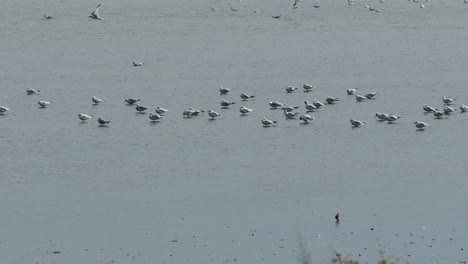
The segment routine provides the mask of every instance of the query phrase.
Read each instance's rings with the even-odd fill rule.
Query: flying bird
[[[99,9],[101,5],[102,4],[98,4],[98,5],[95,10],[91,13],[89,17],[93,19],[102,20],[102,19],[99,15]]]

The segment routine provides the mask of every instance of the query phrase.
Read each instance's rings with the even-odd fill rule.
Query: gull
[[[375,8],[371,7],[370,6],[369,11],[375,11]]]
[[[211,10],[211,11],[215,12],[216,10],[216,9],[212,7]]]
[[[462,113],[463,112],[467,112],[468,110],[468,106],[467,106],[463,104],[461,105],[459,106],[461,107],[459,107]]]
[[[423,110],[427,113],[436,111],[435,110],[435,108],[431,107],[426,104],[423,106]]]
[[[291,86],[287,86],[285,89],[287,93],[291,93],[298,89],[298,88]]]
[[[280,19],[282,15],[281,14],[279,15],[273,15],[272,18],[276,19]]]
[[[221,115],[220,114],[210,109],[207,111],[207,112],[211,119],[212,120],[213,120],[217,117]]]
[[[455,109],[451,107],[447,106],[444,106],[444,112],[447,116],[448,115],[453,112],[455,111]]]
[[[253,10],[254,14],[259,14],[260,12],[256,10]]]
[[[233,12],[237,12],[239,10],[232,7],[231,8],[232,13]]]
[[[160,115],[164,115],[167,111],[168,113],[168,109],[165,109],[158,106],[155,110],[156,113]]]
[[[433,112],[433,116],[434,115],[436,119],[438,119],[442,118],[442,117],[444,114],[444,112],[440,111],[437,109],[436,108]]]
[[[333,104],[338,101],[339,101],[339,98],[335,98],[331,96],[329,96],[325,99],[328,104]]]
[[[311,90],[316,88],[317,87],[307,84],[304,83],[303,86],[304,92],[308,92],[313,91]]]
[[[245,115],[250,112],[252,112],[252,109],[246,108],[248,107],[241,106],[239,110],[241,114],[241,115]]]
[[[223,99],[220,103],[220,104],[223,108],[227,108],[231,105],[236,103],[234,102],[228,101]]]
[[[414,124],[418,130],[424,130],[425,127],[429,127],[430,125],[424,122],[416,121],[415,120]]]
[[[152,122],[157,122],[161,120],[164,117],[156,113],[150,112],[149,114],[149,118],[151,121]]]
[[[395,121],[401,117],[391,114],[389,114],[385,116],[386,122],[387,120],[389,124],[391,124]]]
[[[317,109],[317,108],[314,104],[310,104],[307,100],[305,102],[304,100],[305,107],[307,111],[307,112],[311,112]]]
[[[265,118],[266,117],[263,117],[261,123],[262,121],[263,126],[265,127],[269,127],[275,124],[277,124],[277,121],[273,121]]]
[[[352,1],[348,1],[348,5],[354,5],[354,2]]]
[[[299,108],[299,106],[293,106],[295,107],[287,106],[283,106],[282,109],[284,111],[290,112],[294,110]]]
[[[379,13],[382,12],[382,9],[375,9],[375,12]]]
[[[200,115],[198,114],[205,111],[202,110],[199,110],[192,107],[190,107],[189,110],[184,111],[183,113],[183,117],[186,118],[191,118],[192,116],[196,116]]]
[[[100,116],[97,120],[101,127],[106,126],[111,122],[110,120],[106,120],[101,117]]]
[[[364,95],[367,99],[373,99],[376,95],[378,93],[375,92],[373,93],[368,93]]]
[[[368,9],[370,8],[370,6],[366,4],[364,7]]]
[[[353,127],[358,127],[367,123],[364,122],[359,120],[353,119],[351,119],[350,122],[351,123]]]
[[[308,124],[313,120],[315,119],[311,116],[307,114],[303,114],[305,115],[302,115],[298,118],[302,121],[303,121],[304,124]]]
[[[52,16],[50,16],[46,14],[44,16],[45,19],[52,19]]]
[[[129,105],[132,105],[136,103],[137,102],[141,101],[141,99],[137,98],[128,98],[123,101],[125,102]]]
[[[355,96],[357,102],[360,102],[365,100],[366,99],[368,98],[363,95],[357,94]]]
[[[225,88],[221,86],[219,90],[220,91],[220,95],[224,95],[230,92],[232,90],[228,88]]]
[[[421,3],[420,8],[424,8],[426,6],[422,4]]]
[[[321,102],[316,99],[311,103],[318,108],[319,108],[325,105],[325,104]]]
[[[247,100],[248,99],[256,97],[253,95],[248,95],[243,92],[242,92],[240,96],[243,101]]]
[[[48,101],[39,101],[38,104],[40,107],[41,108],[45,108],[49,105],[52,104]]]
[[[92,116],[90,115],[85,114],[81,113],[80,113],[77,115],[80,120],[85,121],[92,118]]]
[[[92,99],[91,99],[94,104],[94,105],[98,105],[99,103],[103,102],[103,100],[98,98],[94,96],[93,95]]]
[[[273,109],[275,109],[279,107],[283,107],[284,105],[283,103],[276,101],[273,101],[269,102],[270,107]]]
[[[348,95],[352,95],[356,93],[358,89],[359,88],[349,88],[351,89],[347,89],[347,93]]]
[[[35,94],[40,93],[40,90],[30,89],[32,88],[27,88],[26,91],[27,95],[31,95]]]
[[[284,110],[284,114],[287,119],[295,119],[296,117],[299,113],[295,112],[289,111]]]
[[[190,116],[197,116],[202,112],[204,112],[204,110],[199,110],[192,107],[189,107],[189,110],[186,111],[190,112]]]
[[[389,114],[383,113],[375,113],[377,114],[374,116],[378,118],[380,122],[388,120],[387,119],[387,115]]]
[[[292,8],[295,9],[297,9],[297,5],[299,1],[300,0],[294,0],[294,3]]]
[[[454,102],[455,100],[456,99],[448,98],[445,96],[443,96],[443,103],[446,104],[450,104]]]
[[[134,67],[141,66],[145,63],[141,62],[136,62],[134,61],[132,62]]]
[[[317,3],[315,3],[314,6],[314,8],[319,8],[321,6]]]
[[[6,112],[11,110],[10,109],[4,106],[0,106],[0,115],[2,115]]]
[[[101,5],[102,4],[98,4],[98,5],[94,11],[93,11],[89,17],[93,19],[95,19],[102,20],[102,19],[99,15],[99,9]]]
[[[145,111],[150,108],[148,108],[148,107],[137,104],[135,108],[135,110],[139,112],[140,113],[144,113],[144,111]]]

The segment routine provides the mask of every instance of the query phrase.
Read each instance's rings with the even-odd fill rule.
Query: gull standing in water
[[[467,112],[468,110],[468,106],[467,106],[463,104],[461,105],[459,106],[461,107],[459,107],[462,113],[463,112]]]
[[[94,96],[93,95],[92,99],[91,99],[94,105],[98,105],[99,103],[103,102],[103,100],[98,98]]]
[[[335,98],[331,96],[329,96],[325,99],[328,104],[333,104],[338,101],[339,101],[339,98]]]
[[[133,66],[135,67],[144,65],[143,64],[143,62],[137,62],[133,61]]]
[[[163,116],[165,113],[169,111],[168,109],[164,109],[164,108],[158,106],[155,110],[156,113]]]
[[[316,87],[309,84],[304,83],[303,86],[304,92],[310,92],[314,89],[316,88]]]
[[[367,99],[367,97],[363,95],[357,94],[355,94],[355,97],[357,102],[361,102]]]
[[[193,117],[191,116],[196,116],[200,115],[198,114],[205,111],[202,110],[199,110],[192,107],[190,107],[189,110],[184,111],[183,113],[183,117],[188,118]]]
[[[243,92],[242,92],[240,96],[243,101],[247,101],[245,100],[253,98],[256,96],[252,95],[248,95]]]
[[[52,104],[48,101],[39,101],[38,104],[40,107],[41,108],[45,108],[49,105]]]
[[[443,98],[443,103],[448,105],[449,104],[453,103],[455,100],[455,99],[445,97],[444,95]]]
[[[229,101],[225,100],[222,100],[220,103],[221,106],[223,106],[221,107],[225,109],[229,107],[231,105],[236,103],[234,102]]]
[[[224,95],[230,92],[232,90],[228,88],[225,88],[221,86],[219,90],[220,91],[220,95]]]
[[[433,112],[433,116],[434,115],[436,119],[441,119],[443,117],[444,113],[445,112],[440,111],[437,109],[436,108]]]
[[[210,120],[215,120],[216,117],[220,116],[220,114],[216,112],[211,109],[210,108],[207,112],[210,118]]]
[[[247,113],[252,112],[252,109],[250,109],[244,106],[241,106],[239,110],[242,116],[246,115]]]
[[[429,127],[430,125],[426,123],[418,121],[415,121],[414,124],[416,126],[417,130],[424,130],[425,127]]]
[[[26,91],[27,95],[31,95],[40,93],[40,90],[30,89],[32,88],[27,88]]]
[[[299,113],[295,112],[289,111],[284,110],[284,114],[287,120],[288,119],[295,119],[296,117]]]
[[[306,112],[311,112],[317,109],[317,108],[314,104],[310,104],[307,100],[305,102],[304,100],[305,108],[308,111]]]
[[[132,105],[136,103],[137,102],[141,101],[141,99],[135,98],[128,98],[123,101],[125,102],[129,105]]]
[[[81,113],[80,113],[77,115],[80,120],[85,121],[92,118],[92,116],[90,115],[85,114]]]
[[[141,114],[145,112],[148,108],[148,107],[137,104],[135,108],[135,110]]]
[[[378,93],[375,92],[373,93],[368,93],[364,95],[367,99],[373,99],[376,95]]]
[[[382,122],[387,120],[387,115],[389,114],[383,113],[376,113],[375,117],[379,118],[378,119],[378,121]]]
[[[150,112],[149,114],[149,118],[151,121],[152,122],[157,122],[161,120],[164,117],[156,113]]]
[[[10,109],[4,106],[0,106],[0,115],[2,115],[6,112],[11,110]]]
[[[102,20],[102,19],[99,15],[99,9],[101,5],[102,4],[98,4],[98,5],[95,10],[91,13],[89,17],[93,19]]]
[[[348,95],[352,95],[356,93],[358,89],[359,88],[349,88],[351,89],[347,89],[347,93]]]
[[[52,16],[50,16],[46,14],[44,16],[45,19],[52,19]]]
[[[276,101],[270,101],[269,104],[272,109],[277,109],[279,107],[283,107],[284,105],[283,103]]]
[[[107,123],[108,125],[111,121],[110,120],[106,120],[101,117],[100,116],[97,120],[101,127],[107,126]]]
[[[455,111],[455,109],[446,105],[445,107],[444,105],[444,112],[447,116],[448,115]]]
[[[401,117],[395,115],[389,114],[385,116],[386,122],[387,120],[389,124],[391,124],[395,121]]]
[[[318,108],[319,108],[325,105],[325,104],[321,102],[316,99],[311,103]]]
[[[423,107],[423,110],[427,113],[434,112],[436,109],[432,107],[427,105],[426,103]]]
[[[291,86],[287,86],[285,89],[287,93],[291,93],[298,89],[298,88]]]
[[[303,121],[304,124],[308,124],[313,120],[315,119],[311,116],[307,114],[303,114],[305,115],[302,115],[298,118],[302,121]]]
[[[362,125],[367,124],[364,122],[359,120],[353,119],[351,119],[350,122],[351,123],[353,127],[360,127]]]
[[[266,117],[263,117],[261,123],[262,121],[262,123],[264,127],[269,127],[273,125],[277,124],[277,121],[270,120],[265,118]]]

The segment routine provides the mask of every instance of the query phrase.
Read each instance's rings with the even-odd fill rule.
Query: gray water
[[[294,11],[289,1],[246,0],[240,1],[128,1],[120,0],[103,2],[100,13],[104,20],[99,22],[86,17],[98,3],[91,1],[23,1],[3,0],[0,4],[0,104],[12,109],[0,118],[0,255],[4,263],[297,263],[299,234],[303,239],[314,263],[328,263],[336,250],[362,261],[376,262],[380,251],[411,263],[455,263],[466,260],[468,207],[465,147],[468,114],[457,113],[439,120],[422,113],[423,103],[442,108],[442,95],[457,98],[455,107],[468,102],[467,75],[468,6],[461,1],[432,0],[422,9],[415,3],[404,0],[389,0],[385,3],[356,1],[352,7],[344,1],[322,1],[319,9],[313,9],[313,2],[303,0]],[[311,114],[316,118],[310,125],[300,125],[298,120],[285,120],[280,110],[269,110],[268,102],[274,100],[303,107],[303,100],[324,99],[329,95],[339,97],[342,101]],[[129,97],[140,97],[144,106],[169,108],[163,121],[155,125],[122,101]],[[190,106],[218,111],[222,114],[215,122],[205,116],[183,120],[181,112]],[[355,87],[364,92],[378,92],[376,99],[361,103],[346,94],[346,89]],[[284,86],[310,83],[318,86],[314,92],[285,94]],[[108,127],[100,128],[94,118],[82,124],[76,116],[80,112],[113,120]],[[402,116],[394,125],[376,122],[375,112],[386,112]],[[279,121],[277,127],[263,128],[260,121],[263,116]],[[431,123],[430,128],[418,133],[412,123],[417,120]],[[368,124],[358,129],[351,129],[349,118],[361,119]],[[239,117],[238,107],[242,104],[255,110],[249,116]],[[255,101],[240,102],[240,91],[256,95]],[[238,102],[230,109],[220,109],[221,98]],[[39,99],[53,102],[46,110],[36,107]],[[367,3],[384,10],[380,13],[370,12],[362,6]],[[220,96],[218,90],[221,85],[233,89],[228,96]],[[39,95],[26,96],[26,87],[42,90]],[[92,95],[106,101],[96,107],[91,104]],[[144,67],[131,67],[132,60],[145,62]],[[339,211],[342,221],[336,226],[333,216]],[[230,11],[230,5],[240,9],[236,14]],[[45,12],[55,19],[43,20]],[[282,13],[279,21],[270,17]]]

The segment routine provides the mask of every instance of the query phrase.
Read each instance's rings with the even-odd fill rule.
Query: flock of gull
[[[309,114],[327,105],[333,105],[341,101],[340,99],[332,96],[327,96],[324,103],[316,99],[311,102],[304,100],[304,114],[299,114],[300,106],[288,106],[279,101],[269,101],[270,110],[281,109],[286,120],[300,119],[301,124],[310,124],[315,118]],[[141,114],[145,114],[149,111],[148,117],[151,123],[160,122],[169,110],[158,106],[154,111],[150,111],[150,107],[140,104],[141,98],[127,98],[123,102],[130,106],[134,106],[135,111]],[[455,101],[455,99],[444,96],[442,98],[443,106],[442,110],[425,104],[422,108],[424,113],[428,114],[432,113],[435,119],[440,119],[457,111],[457,109],[452,107]],[[377,92],[360,94],[358,88],[351,88],[346,90],[347,96],[354,96],[357,103],[375,99]],[[376,113],[375,118],[381,122],[388,122],[390,125],[400,119],[400,116],[389,113]],[[199,116],[206,111],[191,107],[182,113],[183,118],[190,118]],[[271,127],[276,125],[278,121],[264,117],[260,120],[263,127]],[[353,129],[366,125],[366,122],[353,118],[349,121]],[[221,109],[228,109],[237,102],[221,99],[220,103]],[[430,126],[427,122],[416,121],[413,123],[419,132]],[[216,120],[221,114],[209,108],[206,112],[210,120]],[[241,116],[246,116],[254,110],[241,104],[239,111]],[[111,121],[100,116],[96,119],[100,127],[107,127]],[[250,99],[255,98],[255,95],[250,95],[244,92],[240,92],[240,97],[243,102],[249,101]],[[80,113],[76,116],[83,122],[93,118],[93,116],[88,114]],[[315,85],[303,84],[303,92],[307,93],[316,89]],[[40,90],[26,88],[26,95],[35,95],[40,94]],[[98,105],[105,101],[95,96],[94,96],[90,98],[93,105]],[[37,103],[40,108],[47,108],[52,102],[41,100]],[[221,86],[219,92],[221,96],[226,96],[232,90]],[[292,93],[300,89],[293,86],[288,86],[284,89],[286,93]],[[461,104],[459,107],[460,113],[468,112],[468,105]],[[0,106],[0,116],[11,110],[5,106]],[[134,66],[140,66],[144,64],[132,62]]]
[[[101,4],[97,4],[99,5],[93,10],[89,16],[89,18],[99,20],[103,20],[101,16],[99,14],[99,10],[101,6]],[[364,7],[370,11],[373,11],[379,13],[383,11],[384,10],[374,7],[370,6],[369,4],[365,4]],[[293,5],[292,3],[291,9],[297,9],[299,6],[299,2],[301,2],[304,0],[293,0]],[[272,18],[276,19],[280,19],[282,16],[282,14],[278,14],[276,15],[272,15]],[[239,11],[239,8],[235,8],[231,5],[230,8],[231,12],[235,12]],[[313,6],[315,8],[320,8],[320,4],[316,1]],[[347,0],[348,5],[354,5],[354,0]],[[53,17],[49,15],[45,14],[44,17],[46,19],[52,19]],[[257,10],[253,10],[253,14],[257,14],[261,13],[261,12]],[[414,3],[418,3],[420,1],[418,0],[407,0]],[[382,4],[386,3],[386,0],[379,0],[380,4]],[[211,6],[211,11],[216,12],[214,11],[219,11],[215,8]],[[420,4],[420,8],[425,8],[425,4]],[[465,4],[468,4],[468,0],[463,0]],[[426,2],[430,2],[430,0],[421,0]],[[240,3],[243,0],[239,0]],[[137,65],[135,66],[139,66],[141,65]]]
[[[340,99],[328,95],[324,103],[316,99],[312,102],[305,100],[304,105],[305,113],[301,114],[296,111],[300,106],[288,106],[278,101],[271,101],[269,104],[271,109],[281,109],[286,119],[298,119],[304,124],[310,124],[315,118],[309,114],[321,108],[326,104],[332,105],[340,101]],[[422,106],[425,113],[432,113],[437,120],[456,111],[457,110],[450,106],[454,103],[455,99],[444,97],[443,102],[444,105],[442,110],[426,105]],[[351,88],[346,91],[348,96],[354,96],[357,102],[362,102],[368,100],[373,100],[377,94],[376,92],[371,93],[359,94],[357,88]],[[137,98],[128,98],[123,101],[128,105],[135,106],[135,110],[139,113],[144,114],[151,108],[140,104],[141,99]],[[157,107],[154,112],[150,111],[148,115],[151,122],[157,122],[161,121],[168,110],[161,107]],[[378,121],[392,123],[396,122],[400,117],[393,114],[383,113],[376,113],[375,117]],[[205,111],[191,107],[182,113],[184,118],[190,118],[201,115]],[[265,127],[271,127],[276,125],[278,121],[269,119],[262,117],[261,124]],[[99,4],[89,16],[90,19],[102,20],[99,11],[101,4]],[[427,123],[415,120],[414,124],[418,130],[423,130],[431,125]],[[351,119],[350,122],[353,128],[361,127],[367,123],[357,119]],[[222,114],[210,109],[206,112],[210,120],[214,120]],[[235,102],[222,99],[220,103],[222,109],[226,109],[235,104]],[[239,109],[241,115],[246,116],[254,110],[243,105]],[[100,126],[108,126],[111,121],[100,116],[96,119]],[[256,96],[243,92],[239,95],[242,101],[248,101]],[[94,116],[82,113],[77,115],[82,122],[93,118]],[[48,101],[42,100],[37,102],[40,108],[46,108],[52,103]],[[303,84],[303,92],[310,92],[317,87],[307,84]],[[32,95],[39,94],[40,90],[27,88],[26,95]],[[220,95],[227,95],[232,89],[222,87],[219,89]],[[90,99],[94,105],[99,105],[103,100],[94,96]],[[11,110],[7,106],[0,106],[0,116]],[[286,93],[292,93],[299,89],[288,85],[285,89]],[[468,112],[468,106],[463,104],[458,107],[461,112]],[[133,66],[137,67],[145,65],[141,62],[132,61]],[[296,9],[301,0],[294,0],[292,8]],[[380,10],[365,5],[366,8],[372,11],[380,12]],[[44,15],[45,19],[52,19],[52,16]],[[352,5],[354,0],[347,0],[348,4]],[[282,15],[277,15],[272,17],[279,19]],[[319,8],[319,4],[315,2],[314,7]],[[235,12],[238,10],[232,7],[231,12]],[[380,0],[382,4],[386,0]],[[211,11],[217,11],[213,7]],[[415,2],[419,0],[409,0]],[[468,0],[463,1],[468,4]]]

